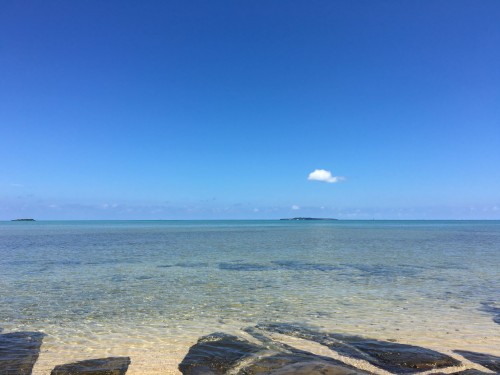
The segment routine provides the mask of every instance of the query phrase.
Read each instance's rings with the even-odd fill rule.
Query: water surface
[[[0,222],[0,326],[4,331],[37,330],[47,334],[34,374],[48,374],[55,364],[110,355],[129,355],[133,359],[129,374],[175,373],[177,364],[200,335],[218,331],[240,334],[242,328],[264,322],[290,322],[311,325],[334,332],[355,334],[425,346],[450,353],[453,348],[500,354],[500,325],[494,322],[494,312],[500,300],[500,221],[306,221],[66,221],[62,222]]]

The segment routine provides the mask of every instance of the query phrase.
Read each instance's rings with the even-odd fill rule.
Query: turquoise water
[[[337,332],[343,332],[427,346],[446,352],[456,349],[475,350],[500,355],[500,326],[486,307],[500,307],[500,221],[368,221],[295,222],[283,221],[67,221],[63,222],[0,222],[0,327],[6,332],[21,330],[38,330],[47,333],[35,374],[48,374],[53,364],[108,355],[131,355],[132,363],[129,373],[176,373],[176,365],[199,336],[215,331],[240,333],[242,328],[262,322],[295,322]]]

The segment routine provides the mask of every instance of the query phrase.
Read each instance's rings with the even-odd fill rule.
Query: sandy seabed
[[[229,324],[218,324],[214,321],[196,325],[198,335],[192,335],[193,331],[177,327],[154,326],[132,327],[123,327],[120,333],[115,326],[112,332],[106,332],[107,327],[87,327],[87,329],[64,330],[60,327],[49,329],[41,349],[40,355],[33,372],[34,375],[47,375],[57,365],[88,359],[115,356],[130,356],[131,363],[127,374],[136,375],[180,374],[178,366],[192,345],[196,343],[199,337],[214,332],[223,332],[239,336],[251,341],[256,340],[242,330],[243,326],[233,322]],[[453,350],[465,350],[485,353],[500,356],[500,327],[487,317],[475,320],[472,324],[467,316],[462,317],[464,321],[456,320],[447,320],[442,317],[429,318],[425,324],[403,324],[405,320],[397,319],[393,316],[386,319],[383,324],[377,326],[373,324],[369,325],[355,324],[351,326],[342,325],[322,327],[326,331],[353,334],[383,340],[389,340],[405,344],[415,345],[435,350],[462,360]],[[274,338],[299,348],[317,354],[335,357],[335,353],[316,343],[278,335]],[[370,369],[373,373],[388,374],[382,370]],[[350,363],[359,367],[358,363]]]

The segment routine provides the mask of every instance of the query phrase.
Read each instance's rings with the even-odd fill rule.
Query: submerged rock
[[[32,369],[35,363],[38,358],[44,335],[43,333],[37,332],[12,332],[14,333],[0,334],[0,374],[4,374],[27,375],[32,373]]]
[[[488,354],[459,350],[455,350],[454,352],[459,354],[471,361],[481,365],[495,372],[500,373],[500,357],[495,356]]]
[[[265,345],[255,344],[236,336],[222,333],[216,333],[203,337],[193,346],[179,366],[179,370],[185,375],[220,375],[230,373],[241,375],[288,374],[295,374],[356,375],[369,374],[363,371],[358,370],[341,362],[331,358],[319,356],[278,343],[274,344],[265,341]]]
[[[358,336],[353,336],[330,333],[323,333],[299,326],[287,324],[265,324],[256,326],[264,330],[288,335],[316,342],[326,346],[340,354],[353,358],[364,360],[387,371],[398,373],[412,373],[459,365],[459,361],[451,357],[433,350],[416,346],[365,338]]]
[[[474,369],[467,369],[469,370],[465,370],[448,374],[447,375],[485,375],[490,373],[488,373],[482,372],[478,370]],[[431,375],[446,375],[445,373],[435,373]]]
[[[223,333],[214,333],[200,338],[196,344],[192,346],[183,360],[179,365],[179,370],[185,375],[218,374],[224,374],[243,360],[262,350],[262,347],[256,345],[236,336]]]
[[[131,362],[129,357],[109,357],[107,358],[86,360],[68,364],[60,365],[57,366],[52,370],[51,375],[123,375],[126,373]]]
[[[353,375],[370,374],[368,373],[351,367],[333,359],[315,355],[310,353],[295,353],[282,353],[258,359],[249,365],[239,371],[238,375],[284,375],[288,374],[301,375]]]

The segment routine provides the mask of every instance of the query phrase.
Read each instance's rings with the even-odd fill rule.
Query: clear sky
[[[73,219],[258,219],[298,216],[334,217],[344,219],[500,219],[500,0],[438,0],[390,1],[358,0],[128,1],[4,0],[0,2],[0,218]]]

